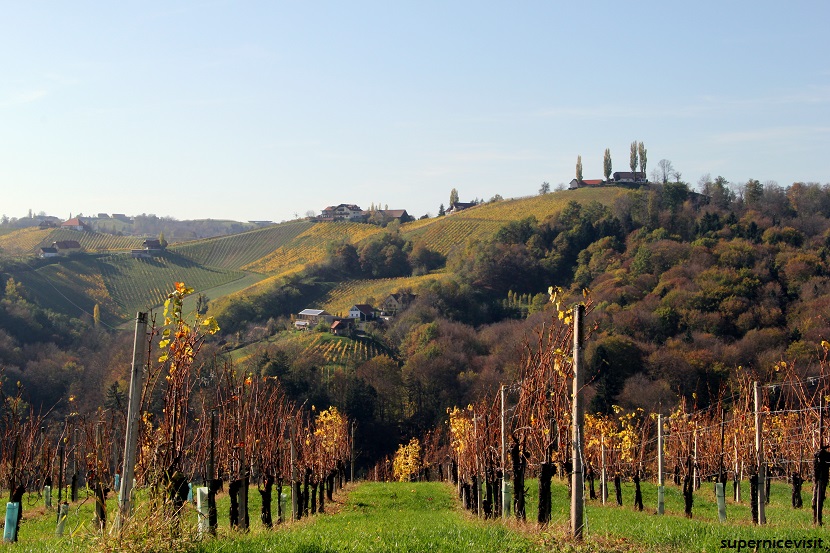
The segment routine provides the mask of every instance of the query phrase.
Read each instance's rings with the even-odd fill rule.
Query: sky
[[[462,201],[534,195],[545,181],[553,188],[574,178],[577,155],[582,155],[584,178],[603,178],[603,151],[610,148],[614,171],[628,171],[630,142],[642,141],[647,149],[647,173],[665,158],[693,186],[705,174],[724,177],[737,187],[751,178],[787,186],[796,181],[830,183],[830,49],[826,36],[830,5],[826,0],[653,2],[471,1],[211,1],[27,2],[0,0],[0,214],[22,218],[30,210],[64,218],[81,213],[153,214],[181,219],[287,220],[342,203],[405,209],[412,215],[435,214],[455,187]]]

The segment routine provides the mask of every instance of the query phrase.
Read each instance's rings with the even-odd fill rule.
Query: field
[[[587,502],[585,542],[581,545],[567,537],[568,519],[568,492],[564,482],[553,479],[553,522],[542,529],[534,523],[536,507],[536,481],[529,481],[528,524],[520,525],[511,519],[506,522],[480,520],[462,510],[451,485],[439,483],[361,483],[335,496],[335,503],[326,503],[327,513],[267,530],[258,522],[259,496],[253,487],[249,493],[250,533],[235,533],[227,527],[228,495],[218,495],[219,539],[193,544],[191,550],[204,552],[255,551],[320,551],[324,552],[427,551],[569,551],[576,553],[626,551],[712,552],[725,550],[721,540],[780,539],[823,539],[825,547],[830,537],[826,531],[813,528],[810,521],[809,486],[805,486],[805,508],[796,510],[788,506],[788,489],[784,484],[774,483],[771,503],[767,509],[769,524],[763,527],[750,525],[748,506],[727,501],[727,523],[718,523],[710,485],[705,485],[696,493],[694,519],[682,517],[683,503],[677,487],[668,485],[666,499],[666,516],[654,516],[655,487],[646,483],[643,487],[645,510],[639,513],[631,508],[632,485],[623,485],[624,506],[601,505],[597,500]],[[75,551],[104,550],[107,538],[102,539],[91,532],[92,502],[82,491],[82,501],[71,506],[65,538],[54,538],[55,510],[46,510],[36,494],[24,497],[24,515],[18,547],[26,551]],[[189,507],[184,527],[195,525],[197,514]],[[113,494],[110,494],[110,514],[114,508]],[[789,550],[807,551],[806,547]]]
[[[238,234],[185,243],[169,247],[173,251],[207,266],[228,269],[240,269],[245,265],[253,263],[288,243],[298,235],[308,230],[314,223],[300,221],[282,224]]]

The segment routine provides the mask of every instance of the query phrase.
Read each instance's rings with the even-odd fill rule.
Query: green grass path
[[[301,553],[368,552],[529,552],[546,550],[529,538],[500,524],[491,524],[475,520],[461,511],[450,487],[440,483],[363,483],[352,489],[345,504],[338,505],[340,512],[335,515],[317,516],[274,532],[241,537],[234,540],[203,543],[203,551],[228,552],[253,552],[264,551]]]

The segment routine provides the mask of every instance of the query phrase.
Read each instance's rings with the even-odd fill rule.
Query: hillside
[[[432,249],[444,255],[448,255],[455,249],[470,241],[486,241],[492,239],[500,228],[511,221],[517,221],[532,216],[539,222],[562,210],[568,202],[573,201],[585,204],[595,201],[607,206],[612,205],[616,198],[627,193],[629,189],[618,187],[592,188],[560,191],[548,194],[515,199],[508,199],[479,205],[449,216],[440,217],[410,222],[401,227],[401,234],[412,241],[424,241]]]
[[[326,260],[328,250],[334,243],[364,244],[385,233],[380,226],[358,223],[315,223],[307,221],[294,221],[224,236],[171,244],[164,256],[148,260],[131,259],[125,252],[142,247],[143,238],[73,230],[28,228],[0,234],[0,253],[5,256],[33,256],[43,247],[62,240],[78,240],[82,252],[56,261],[28,263],[26,271],[13,275],[32,291],[37,302],[47,308],[73,316],[91,313],[95,304],[99,305],[103,320],[111,324],[131,319],[135,311],[148,309],[162,302],[173,281],[185,281],[215,301],[236,294],[250,295],[268,287],[274,278],[297,274],[309,266]],[[506,223],[530,216],[542,221],[571,201],[585,202],[598,201],[607,205],[626,190],[618,188],[600,190],[583,189],[483,204],[450,216],[415,221],[400,226],[400,234],[404,239],[422,243],[431,250],[446,256],[470,242],[490,240]],[[364,279],[339,276],[316,301],[338,312],[345,311],[353,303],[363,302],[370,298],[379,299],[392,292],[417,285],[421,278]],[[137,218],[135,224],[153,230],[166,221],[144,216]]]

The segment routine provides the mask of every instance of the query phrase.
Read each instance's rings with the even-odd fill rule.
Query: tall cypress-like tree
[[[638,141],[632,141],[630,148],[630,169],[632,173],[636,172],[638,163]]]
[[[647,151],[644,146],[643,142],[639,142],[638,147],[640,170],[646,176],[647,156]]]
[[[607,148],[605,149],[603,165],[604,169],[604,173],[606,181],[610,180],[612,172],[612,162],[611,157],[610,150],[611,149]]]
[[[583,178],[583,171],[581,155],[578,155],[576,166],[576,179],[578,182],[582,182]]]
[[[453,207],[455,204],[459,202],[459,197],[457,189],[454,188],[451,190],[449,202],[449,207]]]

